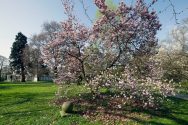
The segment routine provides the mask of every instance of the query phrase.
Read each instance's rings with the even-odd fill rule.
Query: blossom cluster
[[[124,2],[120,2],[116,10],[112,10],[105,4],[105,0],[94,0],[95,5],[96,5],[103,16],[96,20],[92,27],[88,28],[78,22],[73,13],[73,5],[71,0],[63,0],[63,4],[65,9],[65,13],[69,18],[61,23],[61,32],[57,33],[55,39],[49,43],[44,48],[44,59],[49,68],[54,69],[55,76],[54,81],[58,84],[85,80],[86,85],[90,88],[93,93],[100,93],[100,88],[104,87],[108,89],[112,89],[116,91],[115,97],[123,96],[124,98],[132,101],[137,100],[142,107],[154,106],[156,97],[155,94],[159,94],[163,97],[174,94],[174,90],[171,84],[161,81],[161,76],[158,76],[160,68],[155,68],[155,62],[147,59],[155,54],[158,41],[156,35],[161,26],[157,15],[155,11],[150,11],[150,8],[157,0],[152,1],[151,5],[147,6],[144,2],[144,0],[137,0],[135,6],[127,6]],[[143,58],[144,63],[140,63],[138,67],[133,62],[139,58]],[[143,57],[147,57],[145,61]]]
[[[44,59],[46,64],[52,69],[56,68],[56,74],[54,78],[54,81],[59,84],[63,81],[67,82],[74,81],[78,80],[80,77],[84,77],[84,69],[83,62],[85,58],[85,53],[84,55],[83,51],[88,40],[90,35],[90,31],[87,27],[83,25],[78,23],[78,22],[72,14],[73,6],[71,3],[71,0],[64,0],[65,11],[68,17],[69,18],[65,21],[61,22],[61,32],[56,33],[56,39],[55,39],[49,43],[44,47]]]
[[[125,2],[120,2],[118,7],[116,11],[108,9],[106,3],[105,5],[105,0],[95,0],[95,4],[99,9],[103,16],[94,23],[93,28],[93,33],[91,38],[95,39],[101,39],[102,42],[103,40],[103,44],[106,44],[108,48],[114,47],[119,48],[120,43],[124,47],[121,49],[131,52],[129,51],[136,53],[140,51],[143,53],[151,53],[152,51],[152,47],[156,46],[158,42],[155,36],[156,36],[157,30],[159,30],[161,26],[161,25],[157,16],[156,12],[152,10],[150,13],[149,8],[146,4],[145,4],[143,0],[137,0],[136,5],[134,6],[129,6],[124,3]]]
[[[126,101],[131,102],[140,106],[144,108],[149,107],[156,107],[156,109],[160,101],[162,101],[165,97],[170,96],[175,94],[175,92],[174,85],[170,82],[162,81],[159,76],[157,79],[155,75],[155,78],[150,76],[146,76],[141,78],[136,75],[134,69],[127,66],[125,66],[123,71],[116,69],[109,69],[93,78],[89,83],[90,84],[86,84],[86,87],[89,87],[94,93],[99,94],[100,94],[101,87],[102,88],[108,88],[113,93],[115,90],[115,93],[117,94],[112,94],[112,98],[116,98],[121,97]]]

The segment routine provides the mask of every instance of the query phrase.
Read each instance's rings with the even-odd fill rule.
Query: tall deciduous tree
[[[157,15],[155,11],[150,12],[150,8],[141,0],[138,0],[135,6],[131,7],[127,6],[123,1],[117,7],[117,9],[112,8],[107,5],[104,0],[95,0],[95,4],[102,15],[99,19],[96,20],[91,29],[79,24],[73,13],[72,14],[74,4],[71,4],[71,0],[64,0],[63,4],[65,7],[65,12],[68,17],[67,21],[62,22],[62,31],[56,35],[56,39],[51,42],[47,44],[44,50],[46,63],[51,64],[50,68],[57,64],[60,67],[67,67],[64,69],[75,69],[67,72],[60,70],[64,75],[61,74],[60,77],[65,80],[63,76],[79,76],[80,75],[74,75],[81,71],[84,77],[91,77],[84,72],[91,67],[97,64],[101,65],[99,69],[104,70],[114,67],[118,65],[123,66],[127,65],[130,60],[137,56],[149,55],[155,54],[155,48],[157,45],[156,33],[160,28],[160,24]],[[96,42],[98,43],[98,49],[97,56],[89,59],[87,55],[96,55],[96,52],[92,52],[93,50],[86,52],[88,49],[88,45],[91,45]],[[56,49],[56,58],[53,58],[54,52],[50,49]],[[65,65],[66,59],[68,59],[69,65]],[[95,74],[96,70],[92,70],[93,72],[88,74]],[[71,57],[75,60],[70,61]],[[70,63],[76,62],[70,66]],[[156,2],[152,2],[151,5],[152,5]],[[95,58],[99,56],[101,58]],[[76,78],[72,77],[70,78]]]
[[[3,68],[7,62],[7,58],[3,56],[0,55],[0,81],[2,81],[2,72]]]
[[[21,79],[22,82],[25,82],[25,73],[24,58],[24,50],[27,45],[27,37],[20,32],[16,35],[15,41],[12,46],[11,50],[10,59],[10,65],[17,73],[21,73],[22,78]]]
[[[114,95],[117,97],[121,96],[128,100],[136,100],[141,99],[139,103],[143,106],[154,106],[155,102],[155,95],[159,94],[164,97],[173,93],[173,88],[167,83],[163,83],[157,76],[161,74],[161,70],[157,67],[157,63],[151,58],[155,54],[158,41],[156,35],[161,26],[157,14],[153,9],[151,12],[150,7],[157,1],[153,1],[149,6],[142,0],[137,0],[134,6],[129,6],[121,1],[115,10],[110,8],[105,2],[105,0],[94,0],[95,4],[102,16],[94,22],[94,23],[91,29],[79,23],[74,14],[73,13],[73,9],[74,5],[71,0],[63,0],[63,3],[68,19],[62,23],[62,32],[57,34],[55,39],[47,44],[44,50],[45,57],[44,59],[49,67],[53,67],[55,60],[52,58],[54,53],[50,50],[57,47],[57,64],[58,74],[55,82],[60,84],[69,81],[73,81],[77,79],[81,76],[86,81],[86,85],[90,88],[92,93],[96,95],[100,93],[100,87],[113,88],[117,91],[118,96]],[[136,65],[140,65],[143,67],[132,66],[131,62],[136,62],[141,61],[136,57],[142,57],[143,63],[136,63]]]
[[[36,69],[36,73],[34,74],[38,75],[40,71],[39,70],[39,66],[41,66],[41,62],[43,62],[43,52],[42,52],[45,45],[52,41],[56,38],[56,33],[60,32],[62,30],[61,27],[60,23],[53,21],[49,22],[45,22],[42,26],[42,32],[38,34],[33,35],[31,38],[30,45],[29,43],[30,49],[34,50],[36,50],[32,52],[34,52],[38,51],[36,55],[35,53],[32,57],[35,61],[32,62],[36,64],[35,65],[34,68]],[[52,48],[50,49],[51,53],[53,53],[51,58],[54,59],[53,64],[57,64],[56,61],[57,63],[57,58],[56,56],[58,52],[57,48]],[[57,66],[58,65],[54,65],[54,66],[51,70],[52,75],[54,76],[54,75],[57,71],[56,72]]]
[[[106,0],[105,2],[110,9],[112,10],[116,10],[117,9],[117,5],[115,4],[113,0]],[[97,9],[96,14],[96,19],[98,19],[102,17],[102,14],[99,9],[98,11]]]
[[[169,36],[169,38],[161,42],[166,44],[164,45],[166,46],[162,45],[161,47],[158,55],[157,56],[160,60],[162,64],[162,66],[165,72],[163,77],[169,80],[173,80],[177,82],[184,81],[188,80],[188,18],[172,30]]]

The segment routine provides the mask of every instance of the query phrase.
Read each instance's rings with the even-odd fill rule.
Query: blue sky
[[[13,42],[14,42],[15,36],[18,32],[22,32],[24,34],[28,37],[29,37],[33,34],[38,33],[41,31],[41,26],[44,22],[53,20],[56,21],[62,21],[67,18],[64,14],[64,11],[61,2],[61,0],[0,0],[0,55],[2,55],[6,57],[9,57],[11,47]],[[169,7],[168,10],[159,15],[160,20],[162,25],[162,30],[158,32],[158,36],[160,40],[164,39],[168,33],[173,27],[175,23],[172,12],[172,8]],[[188,5],[188,0],[172,0],[178,13],[181,10],[185,10],[184,12],[177,16],[180,22],[183,19],[188,18]],[[80,0],[74,0],[75,2],[75,12],[76,14],[79,18],[80,22],[84,23],[88,26],[90,24],[87,18],[84,14],[82,7],[82,6],[79,1]],[[87,8],[88,8],[88,12],[92,19],[93,18],[94,18],[96,10],[96,8],[93,3],[93,0],[84,0]],[[162,10],[168,6],[169,4],[168,0],[159,0],[159,3],[154,6],[155,10],[159,11]],[[124,0],[130,4],[131,3],[129,2],[133,0]],[[113,0],[117,3],[118,0]],[[152,0],[146,0],[147,2]]]

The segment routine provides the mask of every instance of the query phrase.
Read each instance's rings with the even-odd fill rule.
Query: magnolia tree
[[[62,27],[63,31],[57,34],[57,38],[53,41],[48,44],[47,45],[44,49],[45,50],[44,53],[46,54],[45,58],[47,65],[48,63],[50,67],[53,67],[53,65],[57,65],[57,72],[56,83],[59,83],[63,81],[74,81],[78,79],[79,78],[83,80],[86,78],[85,73],[84,66],[84,62],[87,57],[88,56],[83,53],[86,43],[88,42],[89,34],[89,29],[84,26],[77,23],[75,21],[71,16],[67,21],[63,22],[62,23]],[[57,55],[56,54],[54,58],[51,56],[54,56],[54,53],[50,53],[52,48],[55,48]],[[58,54],[57,52],[58,50]]]
[[[30,47],[36,49],[34,50],[38,51],[38,54],[34,56],[37,57],[38,55],[38,57],[34,63],[36,64],[35,68],[37,69],[39,64],[41,64],[41,62],[43,62],[42,56],[43,58],[45,54],[46,56],[46,52],[43,56],[43,49],[47,44],[56,39],[56,33],[60,32],[61,31],[60,24],[58,22],[52,21],[50,22],[45,22],[42,26],[42,32],[38,34],[33,35],[31,38]],[[57,59],[57,55],[58,51],[57,52],[57,47],[55,48],[50,48],[48,52],[52,55],[50,55],[51,57],[50,58],[54,60],[53,63],[51,62],[52,63],[50,67],[49,65],[51,72],[52,70],[52,75],[56,74],[57,70],[56,71],[58,63],[56,63]],[[36,71],[36,74],[38,74],[37,72],[39,71]],[[50,64],[50,62],[47,63]]]
[[[111,9],[105,4],[105,0],[94,0],[94,4],[98,7],[99,11],[102,15],[94,22],[92,27],[88,28],[78,22],[73,12],[74,5],[71,0],[63,0],[63,3],[68,19],[61,23],[62,32],[56,34],[56,39],[47,44],[44,49],[46,63],[51,67],[53,67],[54,63],[58,64],[57,69],[57,77],[54,79],[56,83],[60,84],[72,82],[79,79],[84,80],[87,87],[89,87],[94,95],[100,94],[100,88],[104,87],[115,92],[114,97],[117,98],[121,97],[125,100],[139,101],[139,105],[146,107],[147,106],[154,106],[156,98],[156,93],[164,97],[173,93],[173,87],[171,87],[169,83],[163,83],[160,79],[162,71],[158,62],[153,61],[152,56],[156,54],[156,49],[158,41],[156,38],[157,31],[160,29],[161,25],[159,22],[158,16],[154,10],[150,11],[150,7],[158,1],[154,0],[147,6],[144,2],[144,0],[137,0],[135,6],[127,6],[124,2],[120,2],[116,9]],[[54,54],[50,50],[56,47],[56,54],[57,52],[56,60],[50,55]],[[137,59],[140,63],[135,63]]]
[[[53,64],[57,65],[57,74],[55,80],[56,83],[60,83],[63,81],[68,82],[82,80],[86,80],[85,66],[85,61],[86,59],[89,55],[85,53],[84,52],[86,48],[86,46],[90,44],[89,41],[90,36],[91,32],[90,29],[83,25],[78,23],[77,19],[76,18],[73,13],[73,7],[74,7],[71,0],[64,0],[63,3],[65,10],[65,14],[67,14],[68,18],[67,20],[61,23],[61,27],[62,31],[56,34],[56,39],[52,41],[44,47],[45,59],[47,64],[49,64],[51,68],[55,65]],[[56,47],[56,51],[57,55],[53,59],[51,50],[52,49]]]

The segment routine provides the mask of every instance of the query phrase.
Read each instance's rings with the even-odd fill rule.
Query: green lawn
[[[86,118],[79,114],[74,114],[67,117],[61,118],[59,112],[61,107],[55,106],[51,103],[54,98],[55,92],[57,88],[54,84],[50,83],[44,83],[27,83],[23,84],[17,83],[18,84],[6,83],[0,83],[0,125],[99,125],[102,123],[98,121],[92,121]],[[146,111],[138,109],[126,107],[130,110],[126,110],[124,115],[126,118],[125,124],[143,124],[166,125],[184,125],[188,124],[188,101],[180,99],[174,98],[169,98],[169,101],[166,101],[163,105],[164,110],[156,111]],[[79,95],[81,93],[88,92],[82,86],[78,86],[72,85],[71,89],[68,93],[69,96],[72,97]]]
[[[180,89],[180,93],[184,94],[188,94],[188,82],[183,82],[179,85],[182,85],[178,88],[180,88],[179,91]]]
[[[64,125],[83,124],[93,124],[79,115],[73,115],[69,117],[63,118],[60,117],[59,112],[60,108],[58,107],[53,106],[50,102],[54,97],[56,89],[56,86],[51,83],[29,84],[31,83],[23,84],[6,84],[2,83],[4,84],[0,84],[0,125],[47,125],[52,124],[59,125],[66,124]]]

